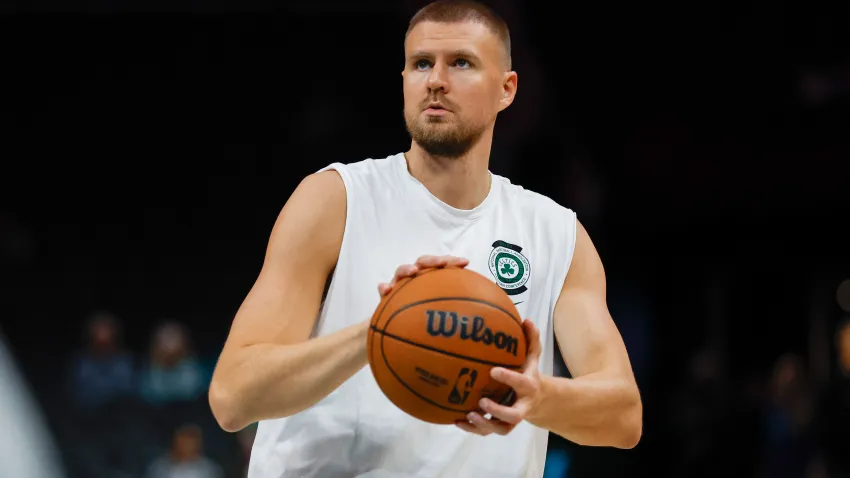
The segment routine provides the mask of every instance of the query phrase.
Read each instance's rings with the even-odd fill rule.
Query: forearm
[[[225,364],[220,363],[210,387],[210,402],[213,412],[222,428],[232,432],[260,420],[289,416],[310,407],[333,391],[360,369],[367,364],[366,343],[367,323],[359,323],[332,334],[290,345],[270,344],[254,344],[234,351]]]
[[[529,421],[580,445],[599,446],[610,446],[620,448],[631,448],[636,445],[640,437],[642,425],[642,405],[637,386],[632,381],[598,374],[590,374],[573,379],[550,377],[544,377],[541,386],[541,398],[533,415]]]

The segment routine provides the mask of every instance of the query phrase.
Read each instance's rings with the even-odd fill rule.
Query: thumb
[[[538,358],[541,353],[540,335],[539,330],[531,320],[525,319],[523,322],[523,327],[527,342],[527,356]]]
[[[525,362],[523,366],[523,372],[527,374],[529,373],[533,374],[538,372],[539,362],[539,354],[529,354],[527,357]]]

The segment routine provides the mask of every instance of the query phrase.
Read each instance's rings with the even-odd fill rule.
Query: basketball
[[[371,370],[380,388],[392,403],[408,414],[426,422],[437,424],[451,424],[458,420],[466,420],[467,413],[479,410],[479,399],[487,397],[498,403],[508,404],[513,398],[512,389],[490,378],[490,368],[497,366],[519,371],[526,359],[527,345],[519,314],[509,296],[497,285],[479,273],[463,268],[426,269],[414,277],[401,280],[380,302],[372,318],[367,340],[368,357]]]

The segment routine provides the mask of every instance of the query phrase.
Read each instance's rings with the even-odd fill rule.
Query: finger
[[[440,261],[448,265],[457,266],[462,264],[464,265],[469,263],[468,259],[461,257],[449,255],[445,255],[443,256],[439,256]]]
[[[511,407],[500,405],[490,399],[485,398],[481,399],[479,404],[482,409],[493,417],[509,425],[515,425],[521,422],[524,418],[525,414],[521,406],[516,405]]]
[[[417,259],[416,265],[422,268],[460,267],[465,267],[469,263],[468,259],[446,255],[441,256],[425,255]]]
[[[536,392],[536,383],[530,376],[510,370],[499,367],[493,367],[491,370],[491,376],[493,379],[510,387],[520,396],[524,396],[532,394]]]
[[[416,265],[421,268],[430,268],[443,267],[445,264],[445,260],[444,256],[425,255],[418,258],[416,262]]]
[[[541,347],[539,330],[531,320],[525,319],[523,322],[523,327],[526,337],[528,345],[527,357],[536,360],[541,354]]]
[[[512,425],[497,419],[487,419],[475,412],[471,412],[467,416],[472,425],[488,434],[491,433],[495,433],[501,435],[505,435],[513,429]]]
[[[380,283],[378,286],[378,290],[381,297],[385,296],[391,289],[391,285],[384,283]]]
[[[396,271],[390,286],[394,286],[400,279],[414,275],[418,271],[418,267],[415,265],[407,264],[397,267]]]
[[[486,432],[473,425],[466,421],[459,420],[455,422],[455,425],[464,431],[482,436],[486,436],[490,434],[490,432]]]
[[[459,257],[451,256],[446,256],[445,259],[446,263],[446,267],[462,267],[460,268],[466,267],[469,263],[468,259]]]

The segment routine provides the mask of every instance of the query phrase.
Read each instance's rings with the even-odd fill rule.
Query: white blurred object
[[[59,478],[63,477],[56,449],[42,417],[37,409],[24,381],[19,373],[11,355],[7,349],[2,335],[0,335],[0,423],[4,427],[0,436],[0,477],[31,478]]]

